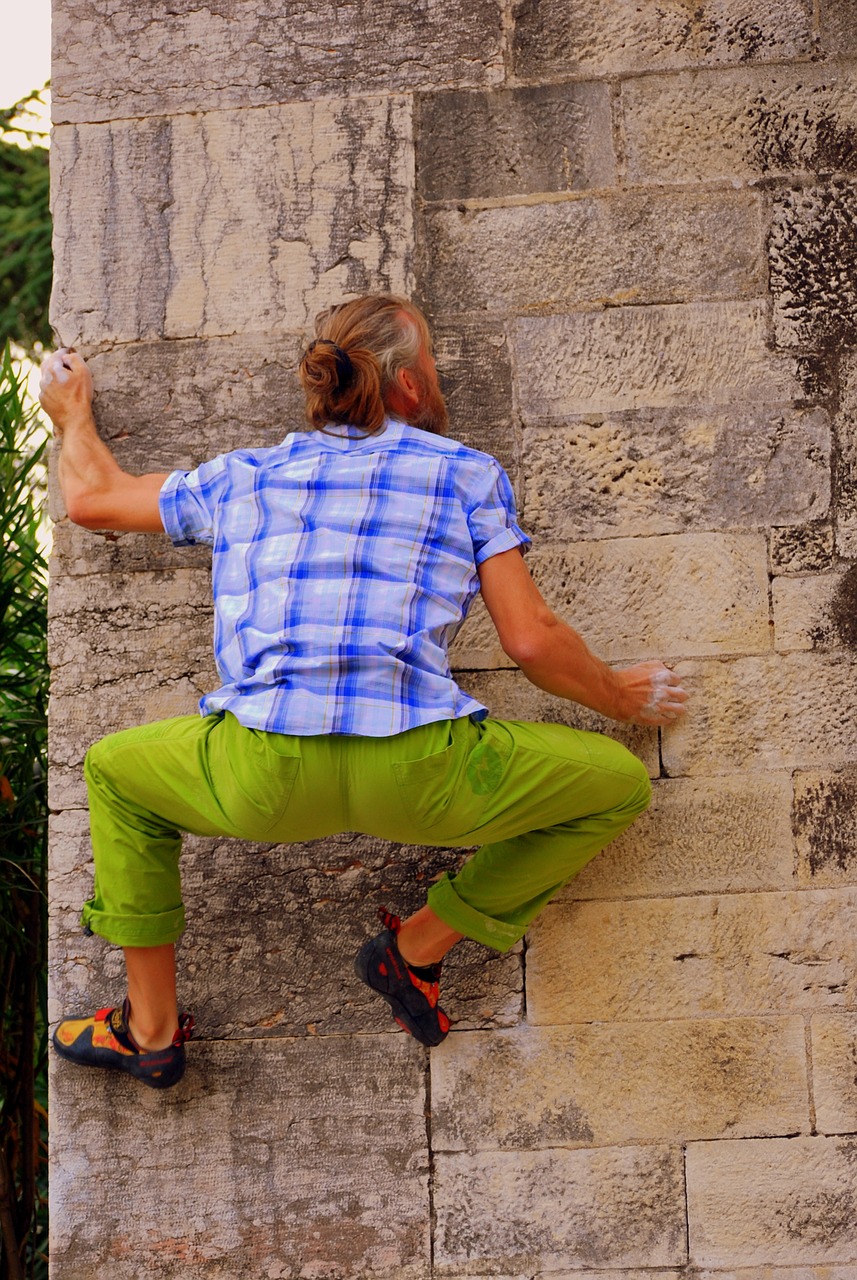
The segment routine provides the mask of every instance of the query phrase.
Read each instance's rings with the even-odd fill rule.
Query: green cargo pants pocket
[[[449,746],[425,758],[393,764],[393,768],[403,805],[418,830],[435,840],[455,840],[480,827],[494,794],[502,783],[512,751],[512,740],[502,726],[491,721],[479,722],[463,719],[451,723]]]

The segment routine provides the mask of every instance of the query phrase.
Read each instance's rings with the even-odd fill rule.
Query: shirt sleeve
[[[189,546],[201,543],[211,545],[214,540],[214,519],[217,506],[227,484],[227,455],[222,455],[189,472],[175,471],[168,476],[161,489],[159,497],[160,512],[166,532],[176,546]]]
[[[503,468],[494,459],[490,459],[489,465],[483,473],[477,486],[478,500],[468,512],[468,523],[473,543],[475,564],[479,565],[492,556],[515,548],[528,546],[531,540],[518,525],[514,495],[510,482]]]

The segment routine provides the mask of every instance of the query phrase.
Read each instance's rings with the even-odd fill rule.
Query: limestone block
[[[857,183],[833,180],[823,185],[786,191],[775,200],[768,249],[770,264],[770,287],[774,300],[774,331],[777,344],[785,348],[807,347],[835,358],[841,348],[857,341],[857,232],[854,225],[857,214]],[[854,150],[853,168],[857,169],[857,102],[852,130]]]
[[[286,104],[252,111],[199,114],[56,129],[52,152],[57,285],[52,300],[52,321],[66,345],[255,333],[271,336],[306,327],[316,311],[349,295],[374,290],[408,291],[413,237],[411,209],[413,164],[409,102],[396,97]]]
[[[497,458],[515,483],[519,468],[519,448],[514,419],[511,362],[508,340],[502,325],[488,321],[473,323],[455,321],[455,325],[447,326],[440,322],[432,324],[433,347],[442,388],[449,412],[451,437]],[[428,297],[419,300],[424,305],[431,303]]]
[[[516,669],[513,661],[508,658],[500,645],[499,639],[481,596],[477,596],[461,629],[450,648],[450,660],[453,671]],[[462,679],[466,682],[468,677],[462,674]]]
[[[514,69],[517,77],[529,79],[577,74],[596,75],[700,65],[717,65],[803,56],[813,52],[812,9],[806,0],[765,1],[749,10],[735,0],[709,1],[691,8],[677,0],[646,1],[631,7],[619,0],[599,4],[592,0],[575,6],[574,22],[569,22],[567,7],[559,0],[518,0],[515,6]]]
[[[573,190],[612,185],[616,176],[609,89],[606,83],[590,82],[488,92],[445,91],[420,96],[417,101],[416,138],[417,190],[427,200],[453,200]]]
[[[624,194],[474,210],[448,207],[429,211],[425,219],[433,306],[446,313],[490,311],[533,314],[624,303],[660,303],[757,296],[764,290],[761,212],[756,194],[742,191],[704,194]]]
[[[610,309],[600,313],[518,318],[511,328],[519,385],[519,402],[524,421],[557,420],[571,415],[634,408],[697,404],[715,407],[733,403],[763,402],[769,406],[802,398],[793,360],[767,348],[765,306],[759,303],[723,302]]]
[[[821,572],[832,567],[834,552],[833,529],[828,523],[813,523],[803,526],[790,526],[770,529],[770,556],[772,574]]]
[[[679,1265],[685,1258],[684,1192],[680,1150],[650,1146],[568,1151],[564,1150],[438,1155],[434,1162],[434,1207],[436,1215],[434,1275],[451,1279],[511,1269],[525,1270],[528,1275],[539,1268],[551,1275],[562,1267],[665,1267]]]
[[[857,163],[854,128],[857,123],[857,94],[850,70],[836,64],[743,68],[726,71],[688,71],[679,75],[646,77],[624,82],[621,93],[628,176],[634,182],[688,182],[800,172],[856,171]]]
[[[728,773],[743,769],[753,772],[797,768],[831,768],[857,762],[857,734],[854,715],[857,708],[857,672],[854,660],[843,652],[810,654],[799,652],[733,660],[728,663],[708,662],[680,664],[677,669],[694,697],[687,717],[662,737],[663,764],[669,776]]]
[[[857,1129],[857,1014],[818,1014],[811,1021],[813,1089],[818,1129],[825,1134],[854,1133]]]
[[[726,1270],[695,1269],[693,1273],[694,1280],[853,1280],[854,1272],[850,1265],[836,1266],[821,1264],[817,1266],[811,1264],[803,1266],[765,1266],[758,1268],[731,1267]],[[648,1280],[648,1277],[639,1277],[639,1280]],[[626,1280],[638,1280],[636,1276]]]
[[[119,1280],[169,1276],[185,1270],[195,1277],[228,1280],[243,1274],[293,1280],[310,1275],[356,1280],[429,1280],[428,1169],[424,1112],[424,1055],[411,1039],[386,1037],[190,1044],[185,1080],[165,1095],[142,1089],[129,1080],[83,1071],[54,1059],[51,1157],[52,1255],[64,1280],[85,1280],[108,1269]],[[97,1145],[86,1139],[93,1132],[100,1134]]]
[[[361,944],[379,929],[376,906],[384,904],[404,916],[424,904],[426,888],[445,870],[455,871],[466,855],[459,851],[395,844],[347,833],[318,841],[275,846],[225,839],[185,838],[181,872],[188,925],[178,950],[181,998],[196,1013],[198,1034],[209,1039],[385,1033],[400,1036],[389,1007],[354,977],[353,958]],[[111,1002],[123,988],[118,952],[97,938],[84,938],[78,924],[81,905],[91,894],[92,880],[87,815],[78,809],[56,819],[52,857],[52,916],[51,1015]],[[503,955],[468,942],[455,949],[444,968],[443,1003],[456,1029],[515,1025],[521,1017],[523,984],[519,949]]]
[[[857,891],[846,889],[777,893],[748,893],[703,897],[549,905],[531,928],[527,959],[527,1019],[537,1025],[693,1017],[751,1017],[857,1007],[857,939],[854,935]]]
[[[779,577],[774,580],[772,590],[775,648],[780,651],[807,650],[837,645],[840,636],[831,610],[844,577],[844,572],[819,575],[792,577]]]
[[[686,1152],[690,1259],[696,1266],[731,1267],[857,1262],[857,1185],[853,1176],[857,1148],[855,1139],[803,1138],[690,1143]]]
[[[834,423],[834,447],[836,467],[835,542],[838,555],[857,560],[857,353],[837,348],[828,354],[835,365],[839,407]]]
[[[531,535],[546,534],[559,541],[593,538],[781,525],[780,534],[786,534],[790,526],[826,516],[830,499],[830,430],[824,410],[735,406],[729,409],[669,409],[597,415],[553,425],[525,425],[523,436],[524,478],[523,518]]]
[[[753,1019],[705,1020],[559,1028],[522,1027],[489,1035],[476,1032],[457,1035],[448,1052],[432,1058],[432,1144],[435,1152],[454,1150],[528,1150],[549,1147],[616,1146],[725,1137],[776,1135],[810,1131],[804,1024],[800,1017],[786,1020]]]
[[[643,897],[787,888],[794,884],[794,859],[791,820],[792,784],[788,774],[739,774],[707,779],[660,779],[654,783],[651,807],[559,893],[559,900]]]
[[[537,550],[527,557],[533,576],[552,608],[586,637],[591,647],[608,661],[766,651],[769,647],[767,549],[762,534],[737,535],[701,533],[650,538],[628,538],[582,543],[570,548]]]
[[[319,7],[278,0],[262,0],[252,5],[226,0],[203,10],[191,0],[131,10],[116,0],[67,0],[55,16],[53,85],[55,121],[90,121],[288,102],[301,98],[450,85],[487,85],[501,80],[503,73],[503,34],[500,7],[492,0],[469,0],[452,8],[438,0],[415,6],[402,0],[363,0],[351,6]]]
[[[817,886],[830,886],[854,883],[857,878],[857,826],[853,817],[857,809],[857,768],[847,768],[836,771],[817,771],[796,774],[794,778],[794,810],[793,817],[797,856],[797,876],[802,883]]]
[[[527,681],[520,671],[459,671],[457,677],[463,687],[486,706],[495,718],[566,724],[585,731],[604,733],[623,744],[643,761],[651,777],[658,777],[660,770],[657,730],[619,723],[601,716],[573,702],[545,693]]]
[[[52,670],[52,693],[50,713],[51,807],[58,809],[85,806],[85,793],[80,768],[87,746],[106,733],[175,715],[196,713],[200,696],[220,685],[213,664],[210,575],[205,569],[170,569],[157,573],[137,573],[56,578],[50,595],[49,647]]]
[[[853,0],[821,0],[820,9],[821,45],[827,53],[834,56],[852,55],[857,54],[857,8]]]

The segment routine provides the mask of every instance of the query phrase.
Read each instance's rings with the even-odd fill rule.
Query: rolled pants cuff
[[[453,881],[446,874],[428,891],[427,902],[433,912],[452,929],[468,938],[501,952],[508,950],[523,937],[527,926],[519,926],[495,919],[482,913],[462,900],[455,889]]]
[[[118,946],[147,947],[175,943],[184,930],[185,924],[184,908],[180,907],[160,914],[137,916],[118,915],[100,911],[89,901],[83,907],[80,923],[87,930]]]

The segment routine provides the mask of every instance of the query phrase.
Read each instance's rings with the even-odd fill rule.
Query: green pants
[[[182,831],[204,836],[224,835],[274,843],[301,842],[347,831],[415,844],[456,847],[481,846],[454,877],[444,877],[429,890],[429,906],[451,928],[500,951],[511,947],[554,893],[647,807],[651,791],[643,764],[613,739],[557,725],[469,719],[436,722],[386,739],[339,735],[294,737],[247,729],[228,714],[172,719],[110,735],[90,748],[86,761],[96,875],[94,896],[83,908],[82,924],[116,945],[149,946],[176,941],[184,927],[179,868]]]

